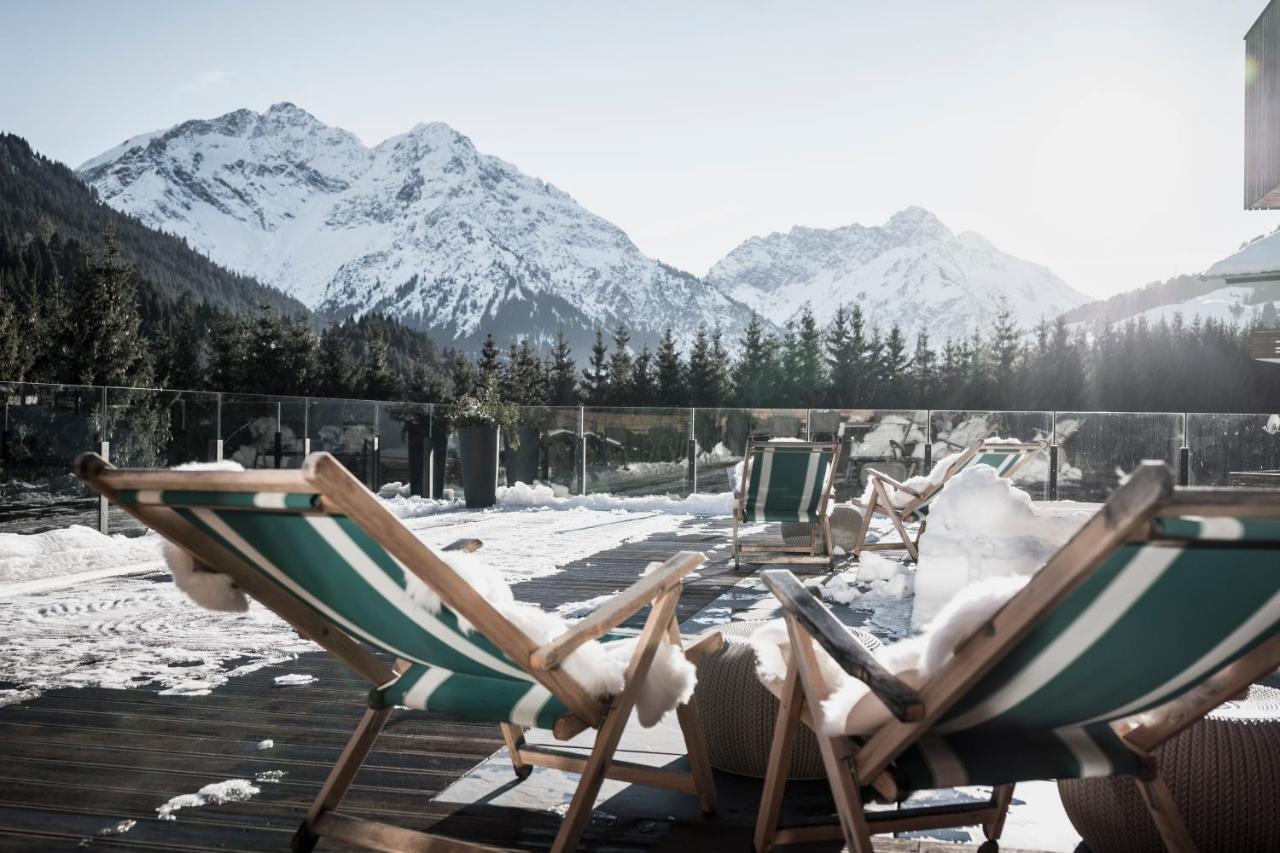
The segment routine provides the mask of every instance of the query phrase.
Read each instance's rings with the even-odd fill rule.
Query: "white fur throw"
[[[910,687],[919,688],[944,666],[957,648],[975,632],[1026,584],[1028,577],[993,577],[972,585],[956,595],[925,628],[919,635],[887,645],[873,653],[882,664]],[[817,646],[816,651],[821,671],[831,693],[821,704],[821,728],[826,735],[870,735],[893,718],[887,707],[871,693],[863,682],[845,673],[821,647]],[[790,659],[789,640],[784,621],[775,620],[764,625],[753,634],[751,640],[757,659],[757,674],[763,684],[776,694],[780,691]]]
[[[198,605],[209,610],[235,612],[244,612],[248,607],[248,600],[244,592],[237,587],[231,577],[194,560],[187,552],[166,540],[163,546],[164,557],[169,566],[176,586]],[[225,461],[203,463],[193,462],[175,466],[174,470],[190,471],[197,470],[242,471],[244,467],[235,461]]]

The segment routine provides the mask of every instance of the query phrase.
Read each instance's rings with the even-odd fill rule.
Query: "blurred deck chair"
[[[612,757],[660,644],[682,645],[675,617],[683,576],[704,562],[701,553],[678,553],[554,640],[539,647],[387,510],[353,475],[328,453],[314,453],[298,471],[117,470],[96,454],[81,455],[75,471],[83,482],[183,549],[196,561],[232,577],[237,585],[365,678],[371,687],[366,711],[294,838],[293,850],[311,850],[320,837],[381,850],[470,849],[476,845],[352,817],[336,811],[395,705],[499,724],[520,779],[538,765],[582,774],[554,844],[554,851],[573,850],[587,824],[602,780],[607,777],[696,795],[704,812],[715,810],[714,786],[693,699],[676,710],[692,769],[686,772],[631,764]],[[559,665],[585,642],[622,640],[612,629],[649,604],[651,609],[627,667],[623,692],[612,698],[593,696]],[[524,727],[546,728],[563,740],[591,727],[598,729],[590,756],[526,745]],[[714,633],[683,650],[692,661],[716,647],[721,638]],[[410,593],[409,575],[416,576],[440,605],[434,612],[423,606],[421,586]]]
[[[838,442],[757,441],[753,438],[748,440],[744,458],[744,472],[734,511],[732,545],[735,568],[743,561],[751,563],[772,563],[777,562],[834,565],[833,545],[827,506],[830,501],[835,471],[835,460],[840,446]],[[809,525],[809,543],[797,545],[744,542],[739,533],[740,524],[752,522],[797,522]]]
[[[759,852],[780,844],[843,838],[853,853],[871,853],[870,834],[979,824],[990,841],[997,840],[1017,781],[1132,775],[1168,850],[1186,853],[1195,849],[1152,753],[1175,735],[1280,666],[1280,491],[1172,487],[1172,475],[1162,463],[1145,463],[1059,552],[988,620],[974,627],[949,660],[914,690],[863,648],[821,603],[786,570],[766,571],[762,579],[782,602],[791,647],[786,679],[774,687],[782,702],[754,842]],[[827,776],[836,800],[839,823],[780,830],[778,820],[794,736],[801,721],[816,730]],[[857,712],[824,727],[816,719],[832,689],[817,657],[819,645],[842,670],[865,684],[886,722],[856,736],[844,734]],[[994,786],[991,799],[979,803],[864,812],[864,793],[899,802],[910,792],[966,785]]]
[[[919,539],[923,534],[930,505],[949,479],[967,468],[977,465],[993,467],[1002,478],[1010,479],[1029,461],[1048,446],[1048,441],[1020,443],[997,443],[982,441],[957,454],[939,480],[919,489],[912,488],[874,468],[868,469],[867,475],[871,489],[871,499],[862,507],[863,515],[853,551],[856,556],[865,550],[906,550],[914,561],[918,558]],[[867,543],[867,535],[875,513],[881,514],[891,519],[900,539]],[[892,497],[896,492],[910,495],[908,502],[900,506],[894,504]],[[905,525],[916,521],[920,522],[915,537],[910,537]]]

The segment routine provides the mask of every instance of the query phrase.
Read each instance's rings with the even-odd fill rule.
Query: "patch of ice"
[[[284,686],[303,685],[313,683],[319,680],[314,676],[309,674],[297,673],[283,674],[272,679],[277,686]]]
[[[185,794],[174,797],[156,809],[159,820],[175,820],[174,812],[184,808],[192,808],[225,803],[246,801],[260,793],[260,789],[256,787],[247,779],[232,779],[210,784],[203,787],[193,794]]]
[[[268,771],[261,771],[255,774],[253,781],[263,783],[279,783],[288,772],[281,770],[270,770]]]
[[[255,747],[256,751],[261,751],[271,749],[274,747],[274,743],[273,739],[265,739],[258,742]]]

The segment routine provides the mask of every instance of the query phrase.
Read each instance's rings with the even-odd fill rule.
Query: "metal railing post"
[[[100,495],[98,499],[98,531],[106,536],[109,532],[109,504],[106,496]],[[96,451],[104,460],[109,461],[110,455],[110,441],[101,438],[97,443]]]
[[[1048,500],[1053,501],[1058,501],[1058,486],[1059,446],[1055,443],[1049,446]]]
[[[925,436],[923,459],[924,457],[924,474],[928,474],[932,468],[932,444],[933,442],[932,431],[931,410],[926,409],[926,414],[924,434]]]
[[[686,485],[689,492],[697,492],[697,452],[696,429],[696,409],[690,407],[689,414],[689,429],[687,445]]]
[[[584,406],[579,406],[579,435],[580,455],[580,495],[586,495],[587,479],[587,439],[585,431],[585,427]]]

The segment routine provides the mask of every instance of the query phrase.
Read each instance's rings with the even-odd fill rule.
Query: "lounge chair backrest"
[[[815,522],[829,490],[836,444],[780,443],[752,444],[749,450],[749,476],[744,506],[744,519],[750,521],[788,521]]]
[[[1187,692],[1280,631],[1280,517],[1186,517],[1173,511],[1155,515],[1145,536],[1118,547],[1019,642],[942,717],[935,731],[945,734],[982,728],[1051,731],[1079,738],[1082,728],[1132,716],[1160,705]],[[1008,602],[1007,608],[1021,607],[1028,590]]]
[[[201,476],[226,472],[187,472],[182,490],[120,489],[113,498],[124,506],[167,509],[227,550],[300,605],[361,642],[415,665],[406,676],[384,690],[384,701],[426,707],[466,706],[469,713],[492,719],[514,718],[547,726],[565,711],[565,705],[480,631],[462,625],[457,614],[437,596],[439,585],[424,583],[384,547],[379,538],[349,516],[333,509],[322,495],[313,491],[272,491],[244,492],[200,488]],[[438,558],[432,570],[441,582],[461,583],[460,575]],[[401,522],[386,513],[388,524],[399,526]],[[503,619],[505,629],[520,630]]]

